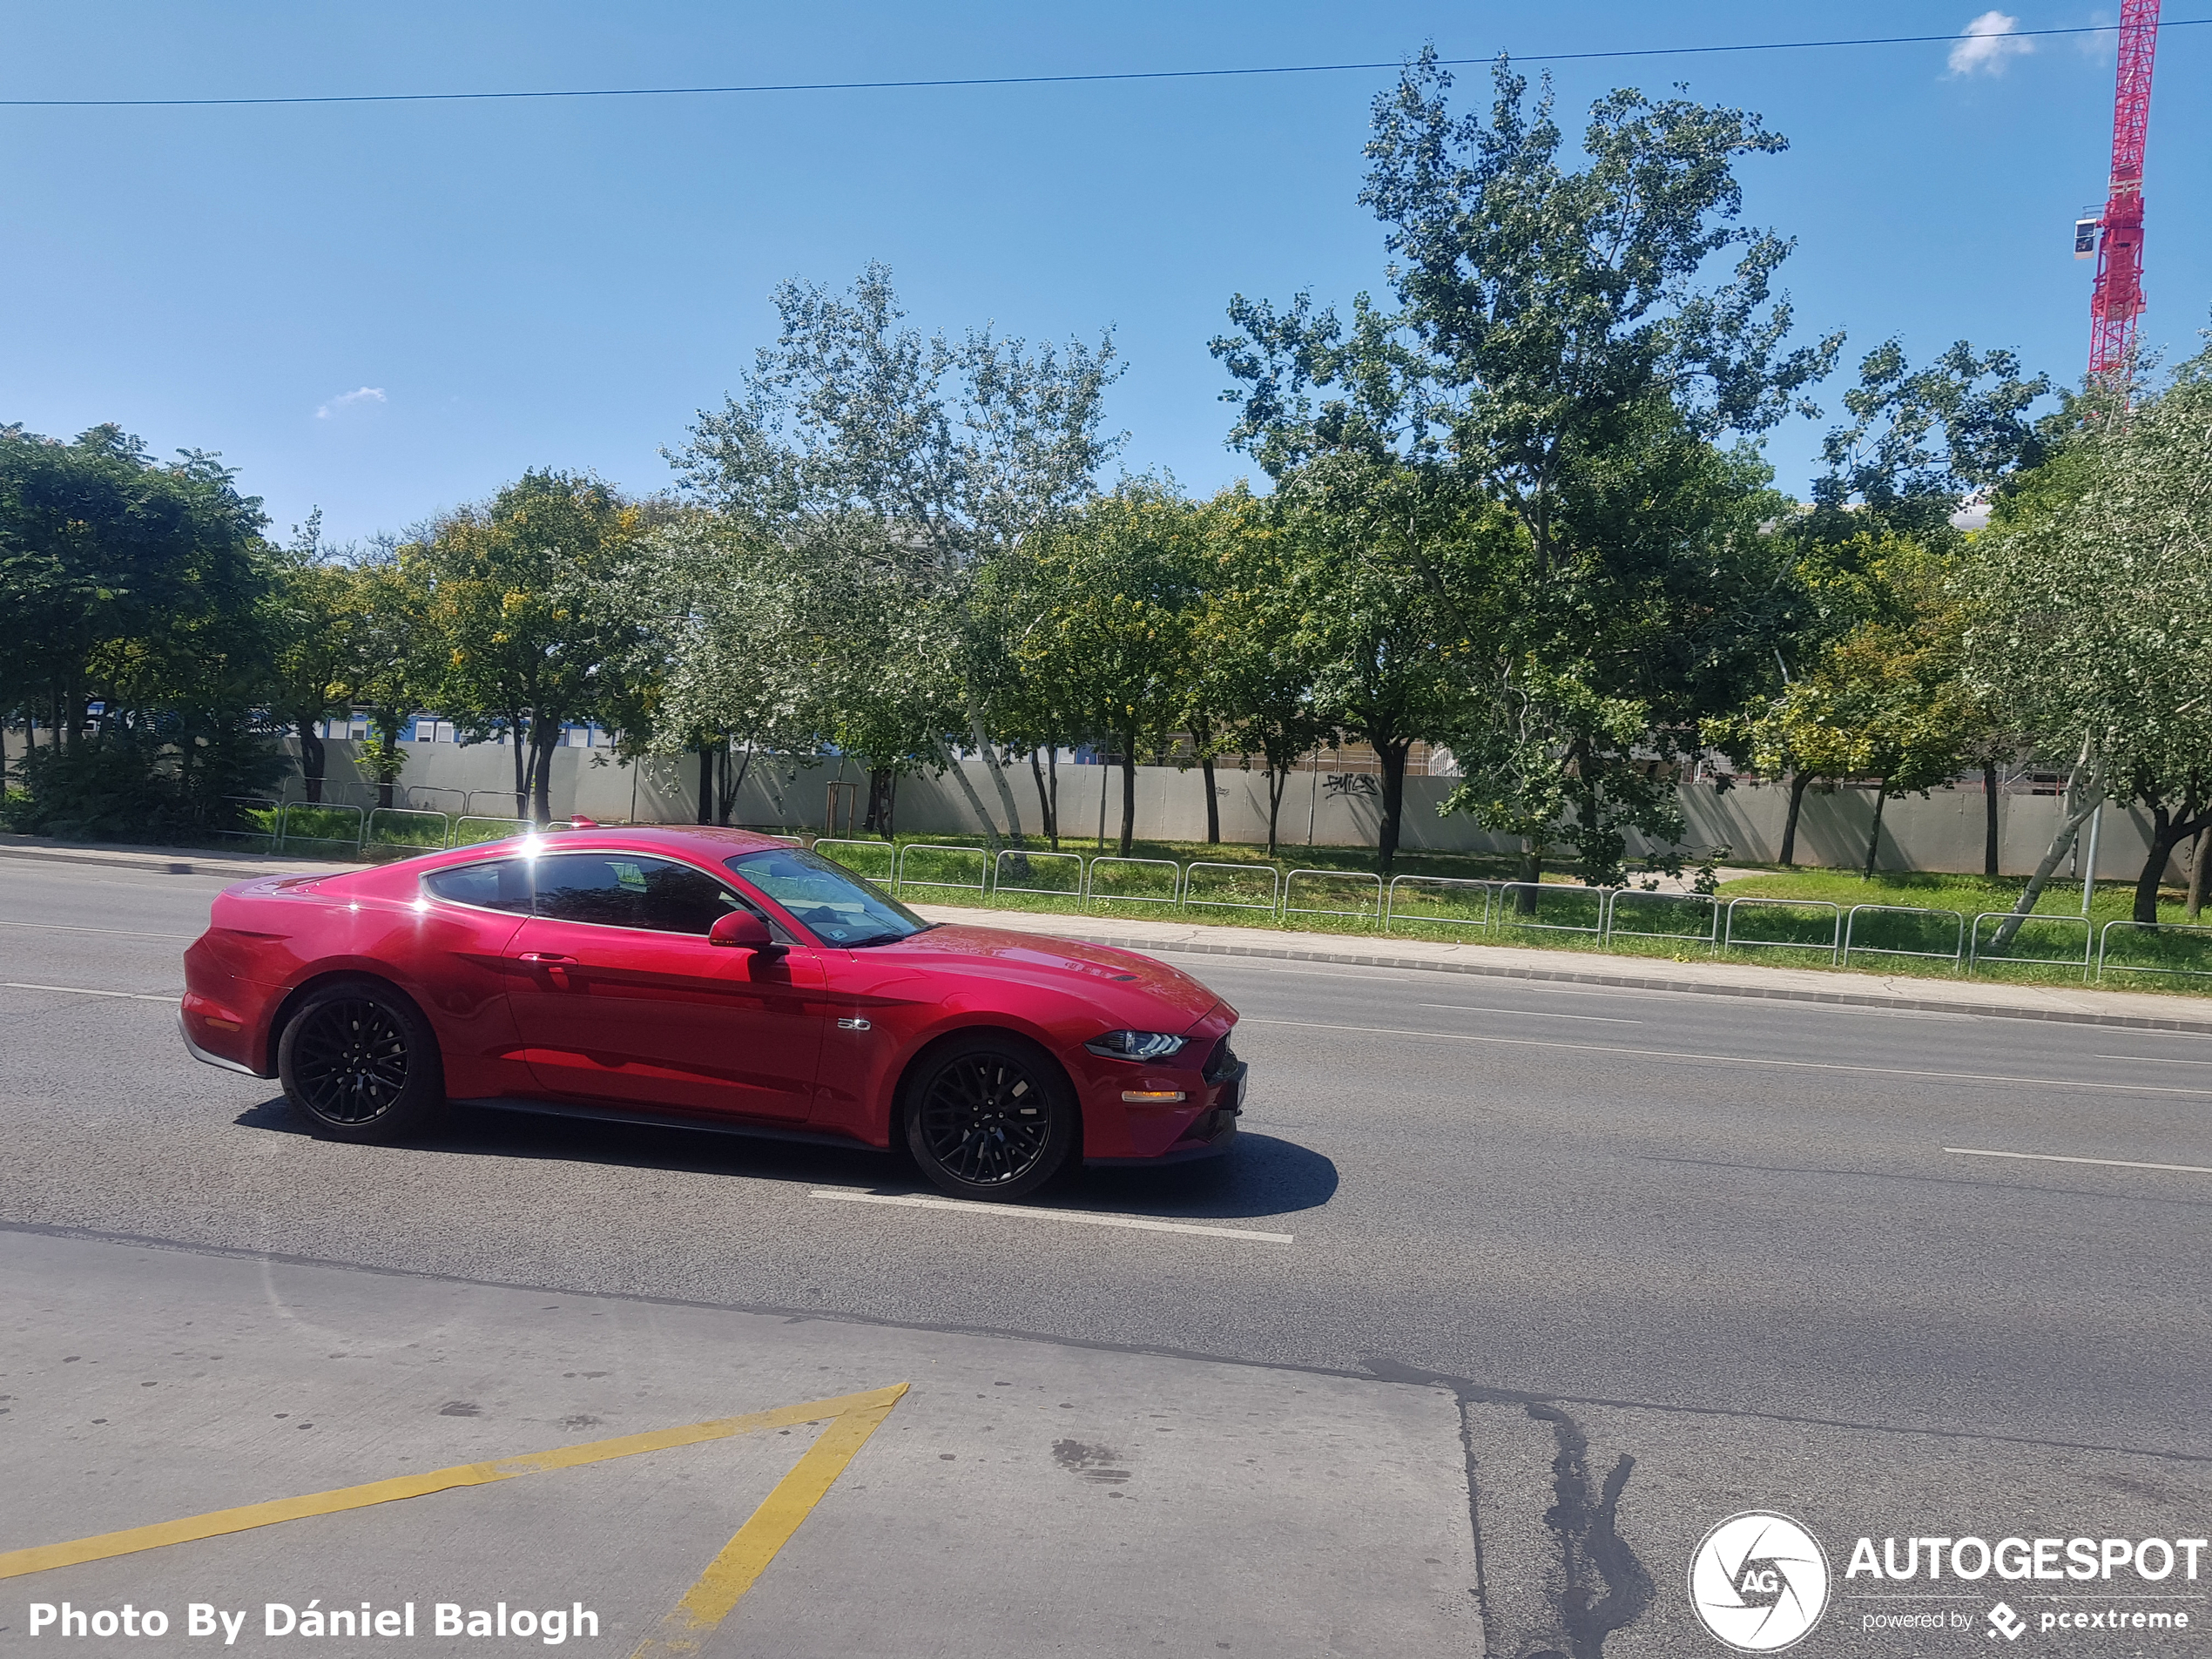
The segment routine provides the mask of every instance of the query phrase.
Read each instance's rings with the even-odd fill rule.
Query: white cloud
[[[364,403],[383,404],[388,401],[383,388],[364,386],[334,397],[315,409],[315,419],[329,420],[334,414],[353,406]]]
[[[2020,19],[1993,9],[1973,19],[1962,32],[1962,37],[1951,50],[1948,59],[1949,71],[1954,78],[1980,71],[2000,76],[2009,57],[2033,53],[2034,42],[2016,37]]]
[[[2074,37],[2075,48],[2085,56],[2100,64],[2111,62],[2115,57],[2118,36],[2112,14],[2107,10],[2101,9],[2090,12],[2089,23],[2096,27],[2092,32]]]

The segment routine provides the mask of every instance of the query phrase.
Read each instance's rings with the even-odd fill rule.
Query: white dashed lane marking
[[[811,1196],[821,1199],[948,1211],[1002,1220],[1046,1220],[1142,1231],[1230,1238],[1286,1244],[1294,1243],[1294,1235],[1125,1216],[1103,1215],[1069,1210],[972,1202],[918,1195],[891,1195],[849,1190],[814,1190]]]
[[[2155,1163],[2060,1155],[2052,1155],[1990,1150],[1947,1147],[1943,1150],[1956,1155],[2123,1168],[2166,1172],[2191,1173],[2212,1175],[2212,1166],[2188,1166]]]
[[[181,992],[156,995],[130,993],[97,988],[9,981],[0,983],[0,987],[39,991],[174,1003],[182,996]]]

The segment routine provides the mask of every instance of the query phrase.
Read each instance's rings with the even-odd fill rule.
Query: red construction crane
[[[2108,199],[2099,224],[2098,265],[2092,300],[2093,331],[2088,373],[2095,379],[2131,374],[2138,318],[2145,305],[2142,286],[2144,210],[2142,190],[2146,140],[2161,0],[2122,0]]]

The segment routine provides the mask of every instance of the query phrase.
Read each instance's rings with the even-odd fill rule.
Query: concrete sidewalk
[[[1772,1000],[1950,1013],[2212,1035],[2212,1000],[2195,995],[1888,975],[1876,972],[1794,968],[1748,962],[1679,961],[1579,951],[1541,951],[1478,942],[1447,943],[1376,934],[1364,937],[1187,922],[1172,914],[1138,919],[916,904],[913,908],[933,921],[982,925],[1109,944],[1144,952],[1237,956],[1398,968]],[[284,857],[55,842],[43,838],[0,834],[0,872],[12,860],[51,866],[89,864],[159,874],[194,874],[235,880],[287,871],[339,872],[365,866]]]
[[[725,1618],[655,1652],[811,1659],[890,1654],[981,1659],[1228,1651],[1278,1659],[1467,1659],[1483,1651],[1478,1571],[1460,1413],[1450,1387],[1040,1341],[458,1281],[185,1247],[0,1231],[0,1298],[19,1312],[0,1343],[12,1454],[0,1495],[0,1568],[15,1576],[0,1625],[13,1651],[36,1604],[162,1610],[178,1637],[193,1602],[244,1615],[238,1640],[185,1642],[187,1651],[298,1653],[298,1641],[268,1635],[265,1608],[412,1610],[414,1635],[370,1645],[404,1655],[455,1651],[434,1629],[435,1608],[561,1610],[567,1649],[611,1659],[639,1649],[774,1490],[788,1504],[799,1459],[833,1437],[799,1413],[733,1435],[667,1440],[671,1429],[909,1386],[817,1491]],[[298,1514],[245,1530],[184,1527],[122,1554],[99,1535],[291,1498]],[[344,1489],[501,1459],[510,1478],[373,1498]],[[10,1561],[7,1553],[83,1541],[74,1561]],[[1549,1438],[1521,1413],[1518,1437],[1541,1459]],[[1546,1530],[1535,1513],[1518,1519],[1540,1555]],[[1201,1256],[1253,1247],[1208,1242]]]
[[[1142,920],[918,904],[912,907],[932,921],[995,927],[1112,945],[1142,952],[1264,958],[1742,997],[2212,1034],[2212,1001],[2198,997],[1973,981],[1923,979],[1858,971],[1791,968],[1743,962],[1669,960],[1579,951],[1543,951],[1483,943],[1444,943],[1383,935],[1347,936],[1190,923],[1170,915]]]

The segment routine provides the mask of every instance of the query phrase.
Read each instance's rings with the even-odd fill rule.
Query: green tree
[[[50,727],[71,748],[81,741],[88,701],[115,702],[112,674],[134,667],[144,676],[152,655],[177,658],[182,642],[218,618],[244,618],[259,601],[266,578],[259,560],[263,518],[259,500],[238,494],[233,474],[210,454],[183,450],[174,463],[156,462],[139,441],[110,424],[93,428],[67,444],[12,426],[0,427],[0,603],[17,644],[0,665],[7,702],[43,711]]]
[[[327,751],[320,731],[324,721],[350,709],[357,655],[355,637],[363,619],[361,583],[341,553],[322,544],[319,508],[285,548],[271,550],[271,583],[266,605],[271,654],[267,707],[276,722],[293,731],[300,747],[300,769],[306,799],[320,802],[327,774]]]
[[[1990,529],[1973,542],[1968,576],[1978,613],[1967,637],[1968,671],[1976,690],[2003,718],[2049,751],[2079,750],[2067,816],[2014,910],[2026,915],[2080,828],[2107,796],[2145,805],[2153,814],[2152,844],[2137,880],[2134,920],[2155,925],[2161,873],[2178,845],[2212,825],[2212,703],[2204,688],[2212,684],[2212,351],[2183,364],[2166,388],[2128,409],[2096,399],[2064,449],[2000,499]]]
[[[1447,736],[1467,778],[1449,805],[1524,841],[1525,874],[1533,877],[1545,837],[1568,817],[1586,880],[1615,880],[1630,831],[1670,842],[1683,830],[1665,765],[1705,718],[1736,706],[1774,674],[1772,647],[1790,620],[1776,550],[1757,528],[1779,505],[1754,454],[1716,447],[1778,421],[1832,361],[1840,337],[1785,351],[1791,314],[1770,286],[1789,245],[1771,233],[1738,229],[1737,157],[1784,147],[1755,115],[1620,91],[1593,105],[1580,171],[1563,168],[1548,88],[1530,105],[1526,81],[1499,62],[1491,118],[1452,116],[1448,76],[1426,52],[1376,105],[1365,200],[1386,224],[1396,312],[1357,300],[1349,329],[1301,293],[1285,311],[1238,296],[1230,312],[1240,332],[1214,346],[1242,386],[1233,438],[1277,475],[1329,449],[1387,449],[1434,499],[1501,506],[1521,536],[1518,567],[1482,563],[1508,592],[1455,593],[1440,565],[1406,539],[1447,636],[1466,641],[1460,711]],[[1733,253],[1733,277],[1712,283],[1704,273]]]
[[[622,669],[634,678],[651,678],[655,687],[651,714],[633,727],[642,752],[698,754],[700,821],[728,824],[756,752],[809,753],[819,745],[823,732],[822,663],[806,629],[799,576],[787,550],[748,539],[741,527],[700,509],[679,511],[638,542],[620,564],[602,604],[610,609],[629,608],[646,620]]]
[[[1298,579],[1297,544],[1271,503],[1254,500],[1241,490],[1218,508],[1199,611],[1193,623],[1193,657],[1208,685],[1208,699],[1225,724],[1223,744],[1262,758],[1268,799],[1268,856],[1278,853],[1279,811],[1295,764],[1335,732],[1335,717],[1317,700],[1315,686],[1320,672],[1312,653],[1315,637],[1301,625],[1304,597]]]
[[[437,699],[452,718],[480,738],[502,731],[513,745],[517,814],[550,818],[550,757],[568,722],[598,718],[618,701],[619,665],[631,657],[637,626],[629,608],[610,604],[610,581],[650,523],[648,513],[595,478],[553,471],[529,472],[484,506],[464,508],[441,519],[427,536],[401,550],[397,572],[404,578],[419,567],[427,580],[428,604],[421,620],[442,651]]]
[[[1008,654],[1018,673],[1057,686],[1074,718],[1111,743],[1122,759],[1123,796],[1118,847],[1128,857],[1136,828],[1136,766],[1143,752],[1160,747],[1190,705],[1191,637],[1205,566],[1205,509],[1154,481],[1137,478],[1009,549],[994,563],[995,610],[1012,625]]]
[[[974,596],[983,564],[1095,495],[1095,476],[1122,442],[1103,432],[1103,394],[1117,374],[1111,341],[1031,350],[1024,341],[971,329],[959,342],[904,327],[887,267],[871,263],[847,294],[787,281],[773,295],[782,325],[776,345],[760,350],[742,395],[700,415],[689,444],[673,458],[685,489],[747,526],[760,540],[789,547],[832,577],[814,585],[867,593],[872,612],[887,595],[903,606],[902,632],[921,637],[954,668],[961,693],[959,726],[930,735],[939,768],[950,772],[995,851],[1001,833],[953,754],[953,730],[983,756],[1008,836],[1021,840],[1020,812],[996,748],[989,693],[1005,644],[981,624]]]
[[[1381,771],[1377,868],[1387,875],[1393,867],[1400,837],[1406,760],[1413,744],[1451,729],[1474,653],[1494,644],[1502,617],[1485,616],[1462,634],[1454,630],[1503,593],[1482,555],[1513,555],[1511,527],[1460,511],[1460,502],[1388,455],[1341,448],[1315,455],[1279,478],[1272,502],[1291,554],[1288,590],[1297,607],[1292,655],[1312,670],[1314,708],[1374,748]],[[1453,599],[1448,606],[1437,604],[1431,581]]]
[[[11,648],[0,661],[0,705],[40,718],[52,734],[46,752],[24,756],[31,825],[67,833],[161,839],[224,826],[227,797],[267,789],[284,765],[255,722],[266,689],[269,647],[263,603],[268,583],[259,501],[239,493],[233,474],[213,455],[189,449],[165,464],[113,425],[93,428],[69,443],[0,427],[0,613],[8,618]]]
[[[392,808],[406,758],[400,735],[406,723],[445,689],[451,653],[436,614],[434,592],[435,565],[420,542],[401,544],[385,537],[371,544],[347,570],[347,590],[356,608],[346,635],[347,653],[338,668],[347,706],[369,710],[371,745],[361,756],[377,788],[377,806]]]
[[[1950,561],[1907,537],[1875,537],[1855,578],[1850,608],[1860,620],[1819,651],[1798,678],[1746,722],[1740,737],[1762,772],[1792,771],[1791,819],[1785,829],[1783,862],[1790,862],[1797,815],[1807,779],[1871,776],[1876,779],[1875,809],[1862,868],[1870,877],[1877,867],[1885,801],[1928,790],[1954,776],[1975,733],[1977,706],[1961,676],[1962,617]]]

